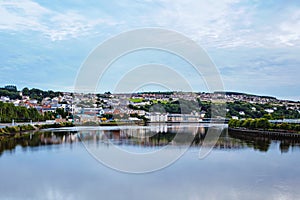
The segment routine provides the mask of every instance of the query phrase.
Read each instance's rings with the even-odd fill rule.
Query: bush
[[[238,120],[234,119],[230,119],[228,123],[228,126],[232,128],[235,128],[236,126],[236,124]]]
[[[40,129],[56,128],[67,127],[72,127],[75,125],[71,122],[63,122],[59,123],[49,124],[38,125],[37,127]]]
[[[291,130],[291,125],[287,123],[283,123],[279,125],[279,128],[285,130]]]
[[[253,120],[251,119],[246,119],[248,120],[244,120],[242,124],[242,127],[249,128],[250,128],[250,125]]]
[[[300,131],[300,125],[295,125],[294,128],[295,131]]]
[[[95,126],[100,125],[96,122],[90,121],[88,122],[84,122],[83,125],[86,126]]]
[[[256,121],[256,128],[268,129],[270,127],[270,123],[269,123],[268,119],[264,118],[262,118],[254,120]]]

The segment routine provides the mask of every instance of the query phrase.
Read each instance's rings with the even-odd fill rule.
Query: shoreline
[[[19,138],[28,134],[28,132],[32,131],[36,132],[44,129],[53,128],[72,127],[74,126],[74,124],[70,122],[63,122],[61,123],[47,124],[33,125],[29,124],[25,125],[20,125],[0,128],[0,141],[6,138],[12,137]]]
[[[10,137],[14,137],[18,138],[24,136],[29,132],[32,131],[36,132],[44,129],[55,128],[70,127],[79,126],[81,125],[77,125],[70,122],[63,122],[61,123],[48,124],[34,125],[29,125],[31,124],[6,127],[0,128],[0,141],[5,138]],[[283,139],[287,139],[300,140],[300,133],[284,131],[268,130],[251,129],[243,128],[234,128],[228,127],[228,131],[232,134],[237,135],[242,135],[255,137],[259,138],[262,137],[266,137],[277,140]],[[120,123],[115,122],[111,123],[102,123],[97,125],[100,126],[130,125],[145,126],[145,124],[141,123],[140,124],[134,123]]]
[[[300,140],[300,134],[298,133],[291,132],[287,132],[272,130],[258,130],[254,129],[238,128],[230,128],[229,126],[228,130],[231,134],[240,135],[245,135],[249,136],[250,135],[256,137],[266,137],[277,140],[283,139],[287,139]]]

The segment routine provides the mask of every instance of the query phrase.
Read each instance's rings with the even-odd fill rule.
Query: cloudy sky
[[[71,91],[74,87],[74,82],[81,66],[92,50],[111,37],[128,30],[147,27],[155,27],[164,28],[176,31],[197,42],[207,53],[215,64],[221,75],[225,90],[267,95],[296,100],[300,100],[300,1],[288,0],[222,0],[218,1],[210,0],[203,1],[193,0],[113,0],[109,1],[101,0],[63,0],[35,0],[24,0],[18,1],[0,0],[0,85],[13,84],[17,85],[20,89],[26,86],[44,89],[63,90]],[[120,74],[120,70],[126,71],[128,66],[139,65],[151,62],[160,63],[179,69],[178,65],[187,67],[182,62],[161,53],[146,52],[142,55],[138,52],[118,61],[115,65],[123,66],[122,70],[117,68],[111,74]],[[111,90],[108,77],[106,83],[100,90]],[[201,91],[207,90],[200,84],[194,88]],[[196,84],[197,80],[190,80]]]

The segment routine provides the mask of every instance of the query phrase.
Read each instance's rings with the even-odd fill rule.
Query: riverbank
[[[89,122],[74,124],[77,126],[134,126],[132,125],[143,126],[147,124],[143,121],[128,121],[130,122],[126,121],[109,121],[107,122]]]
[[[54,128],[69,127],[73,127],[74,125],[73,123],[69,122],[64,122],[60,123],[48,124],[44,124],[30,125],[32,124],[13,126],[7,126],[3,128],[0,128],[0,140],[1,140],[6,137],[22,137],[20,136],[25,135],[30,131],[38,131],[43,129]]]
[[[238,128],[228,128],[231,134],[240,135],[250,135],[254,137],[266,137],[277,140],[283,139],[287,139],[300,140],[300,134],[296,132],[281,131],[275,130],[260,130],[256,129]]]

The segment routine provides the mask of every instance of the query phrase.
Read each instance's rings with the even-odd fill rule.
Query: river
[[[48,130],[31,134],[21,139],[11,138],[0,141],[0,199],[19,200],[40,200],[111,199],[206,199],[210,200],[255,199],[273,200],[294,199],[300,199],[300,166],[300,144],[296,141],[276,141],[265,138],[257,138],[232,136],[225,128],[216,142],[213,137],[206,142],[208,127],[191,125],[179,126],[155,126],[148,127],[78,127]],[[192,136],[182,140],[176,138],[180,133]],[[199,149],[206,150],[208,154],[200,159]],[[209,127],[219,131],[220,127]],[[145,159],[148,155],[149,159]]]

